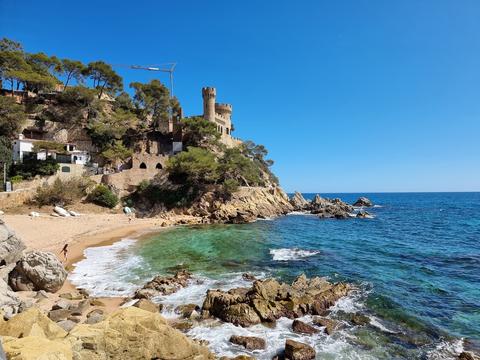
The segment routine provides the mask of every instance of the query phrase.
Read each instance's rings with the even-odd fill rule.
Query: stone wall
[[[159,170],[154,168],[148,169],[144,169],[134,168],[122,171],[122,172],[110,174],[106,174],[102,176],[101,182],[105,184],[114,188],[118,192],[120,197],[124,196],[134,191],[140,182],[144,180],[150,180],[164,170]]]
[[[144,153],[137,153],[132,155],[132,169],[153,170],[157,170],[164,169],[166,165],[167,161],[169,157],[165,155],[161,155]]]

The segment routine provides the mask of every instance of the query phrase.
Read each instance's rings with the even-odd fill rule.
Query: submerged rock
[[[310,346],[306,344],[289,339],[285,342],[285,358],[291,360],[308,360],[315,359],[316,353],[314,349]]]
[[[170,295],[187,286],[189,281],[192,278],[192,274],[186,270],[182,270],[171,276],[156,276],[135,293],[134,298],[139,299],[150,299],[155,296]]]
[[[325,333],[329,335],[333,335],[331,334],[339,327],[339,323],[335,320],[324,318],[318,317],[313,318],[313,323],[317,325],[325,328]]]
[[[372,207],[373,205],[373,203],[368,198],[364,197],[361,197],[356,200],[356,201],[353,205],[353,206],[358,207]]]
[[[272,322],[281,317],[295,318],[309,314],[315,315],[322,314],[340,298],[346,295],[351,288],[345,283],[332,284],[322,278],[316,277],[308,280],[304,274],[295,280],[292,284],[280,283],[274,279],[256,280],[251,288],[238,288],[227,291],[215,290],[209,290],[202,307],[203,311],[224,321],[245,327],[257,324],[261,322]]]
[[[266,343],[264,339],[258,337],[244,336],[232,335],[229,340],[231,343],[242,346],[247,349],[250,350],[254,350],[265,349],[266,345]]]
[[[62,264],[53,253],[34,250],[27,253],[18,261],[16,266],[9,275],[9,283],[13,290],[20,291],[28,290],[33,291],[43,290],[51,292],[56,292],[62,287],[67,275],[67,273]]]

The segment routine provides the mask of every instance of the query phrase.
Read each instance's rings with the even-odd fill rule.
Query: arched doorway
[[[140,169],[147,169],[147,167],[145,163],[143,161],[140,165]]]
[[[159,163],[156,164],[156,169],[162,169],[162,165]]]

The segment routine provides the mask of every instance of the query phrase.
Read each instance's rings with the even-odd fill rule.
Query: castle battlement
[[[215,105],[215,109],[216,113],[223,114],[230,116],[232,112],[232,105],[230,104],[220,103],[216,103]]]

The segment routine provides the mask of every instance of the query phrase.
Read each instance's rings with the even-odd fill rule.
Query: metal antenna
[[[170,97],[173,98],[174,94],[173,95],[174,85],[174,73],[176,65],[176,63],[172,62],[174,63],[167,63],[156,65],[142,66],[144,65],[129,65],[117,64],[113,66],[116,66],[125,67],[136,70],[142,70],[151,71],[164,72],[169,73],[170,85]]]

